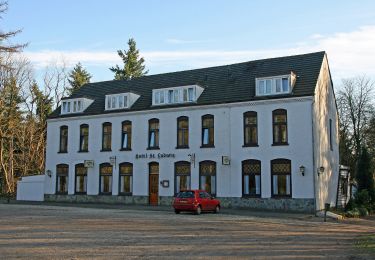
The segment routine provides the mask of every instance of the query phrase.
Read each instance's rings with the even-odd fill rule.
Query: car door
[[[213,200],[211,195],[206,192],[207,202],[207,210],[214,210],[216,206],[215,204],[215,200]]]
[[[199,198],[201,206],[201,209],[204,210],[209,210],[209,206],[208,204],[209,202],[207,197],[207,193],[203,191],[200,191],[199,194]]]

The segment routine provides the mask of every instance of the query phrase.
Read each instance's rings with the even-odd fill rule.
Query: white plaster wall
[[[290,101],[284,100],[278,100],[263,102],[255,102],[243,107],[235,107],[231,109],[231,125],[232,133],[231,137],[232,149],[232,188],[230,194],[238,197],[242,196],[242,179],[241,164],[242,160],[251,159],[261,160],[262,175],[261,180],[261,197],[266,198],[271,197],[271,168],[270,161],[279,158],[283,158],[291,160],[292,166],[292,171],[291,175],[292,181],[292,198],[314,198],[313,179],[312,140],[311,131],[311,101],[308,99],[297,100]],[[272,146],[273,141],[272,124],[272,111],[276,109],[287,109],[288,131],[288,146]],[[247,111],[256,111],[258,114],[258,141],[259,147],[250,147],[242,148],[243,142],[243,113]],[[301,175],[299,168],[302,164],[306,169],[305,177]]]
[[[270,198],[271,192],[270,161],[277,158],[284,158],[292,160],[292,198],[314,198],[313,179],[313,166],[311,124],[311,109],[312,97],[307,98],[274,100],[254,102],[246,102],[239,104],[226,104],[211,106],[188,108],[175,108],[151,111],[120,113],[97,116],[89,116],[78,118],[48,120],[47,137],[47,150],[46,169],[52,170],[52,178],[46,178],[45,194],[55,194],[56,164],[65,163],[69,165],[69,194],[74,194],[74,170],[75,164],[81,163],[85,160],[95,160],[94,168],[88,169],[88,195],[98,195],[99,187],[99,163],[109,162],[109,156],[116,156],[117,159],[113,174],[113,195],[118,195],[118,164],[122,162],[133,162],[133,195],[148,195],[148,163],[154,161],[159,162],[159,180],[169,180],[170,188],[159,187],[159,196],[172,196],[174,191],[174,162],[182,160],[189,161],[188,154],[195,153],[196,157],[195,167],[191,167],[191,187],[194,189],[199,187],[199,161],[210,160],[217,162],[217,197],[242,197],[242,187],[241,161],[247,159],[256,159],[261,160],[262,174],[261,185],[263,198]],[[288,146],[272,146],[272,111],[279,108],[288,109]],[[258,135],[259,147],[253,147],[243,148],[243,114],[247,111],[258,111]],[[215,127],[215,148],[201,148],[201,117],[206,114],[213,114]],[[178,116],[189,116],[189,149],[176,149],[177,137],[177,120]],[[148,144],[148,121],[152,118],[158,118],[160,122],[160,150],[147,150]],[[120,151],[121,135],[121,123],[124,119],[132,121],[132,151]],[[102,141],[102,126],[104,122],[112,122],[112,152],[100,152]],[[78,153],[79,145],[79,126],[84,123],[89,125],[89,153]],[[68,154],[59,154],[59,127],[66,124],[69,128],[68,137]],[[135,155],[144,153],[174,153],[176,158],[148,159],[135,159]],[[231,157],[231,166],[222,165],[221,160],[223,155]],[[299,172],[300,165],[306,166],[306,173],[303,177]]]
[[[336,202],[339,168],[339,144],[338,121],[338,115],[329,69],[327,57],[325,56],[319,76],[315,92],[313,107],[313,111],[314,129],[313,128],[314,138],[315,173],[316,193],[316,209],[320,210],[324,209],[324,203],[329,203],[333,206]],[[329,140],[329,119],[332,119],[332,149],[331,151]],[[324,173],[318,176],[317,169],[322,166],[325,168]]]
[[[24,201],[44,201],[44,183],[45,175],[35,175],[37,176],[32,176],[22,177],[22,179],[21,180],[17,182],[17,200]]]

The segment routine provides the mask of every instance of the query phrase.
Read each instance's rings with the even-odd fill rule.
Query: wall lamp
[[[51,179],[52,175],[52,171],[51,170],[47,170],[46,172],[49,178],[50,177]]]
[[[299,168],[300,172],[302,175],[303,177],[305,174],[305,169],[306,171],[305,166],[301,165]]]
[[[325,169],[322,165],[321,167],[318,168],[318,177],[319,175],[324,173]]]

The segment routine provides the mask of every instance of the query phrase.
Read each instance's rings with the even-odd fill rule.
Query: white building
[[[233,206],[313,212],[324,208],[324,202],[334,204],[336,199],[339,165],[338,138],[338,117],[327,57],[324,52],[253,61],[224,66],[147,76],[127,81],[108,81],[87,84],[68,98],[62,100],[62,106],[52,113],[48,121],[46,170],[45,187],[45,200],[58,201],[169,204],[175,193],[182,189],[205,189],[221,199],[223,206]]]

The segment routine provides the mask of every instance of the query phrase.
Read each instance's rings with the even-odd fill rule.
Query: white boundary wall
[[[17,189],[17,200],[24,201],[44,201],[44,189],[45,175],[37,175],[35,176],[31,176],[23,177],[19,182],[18,180]]]

